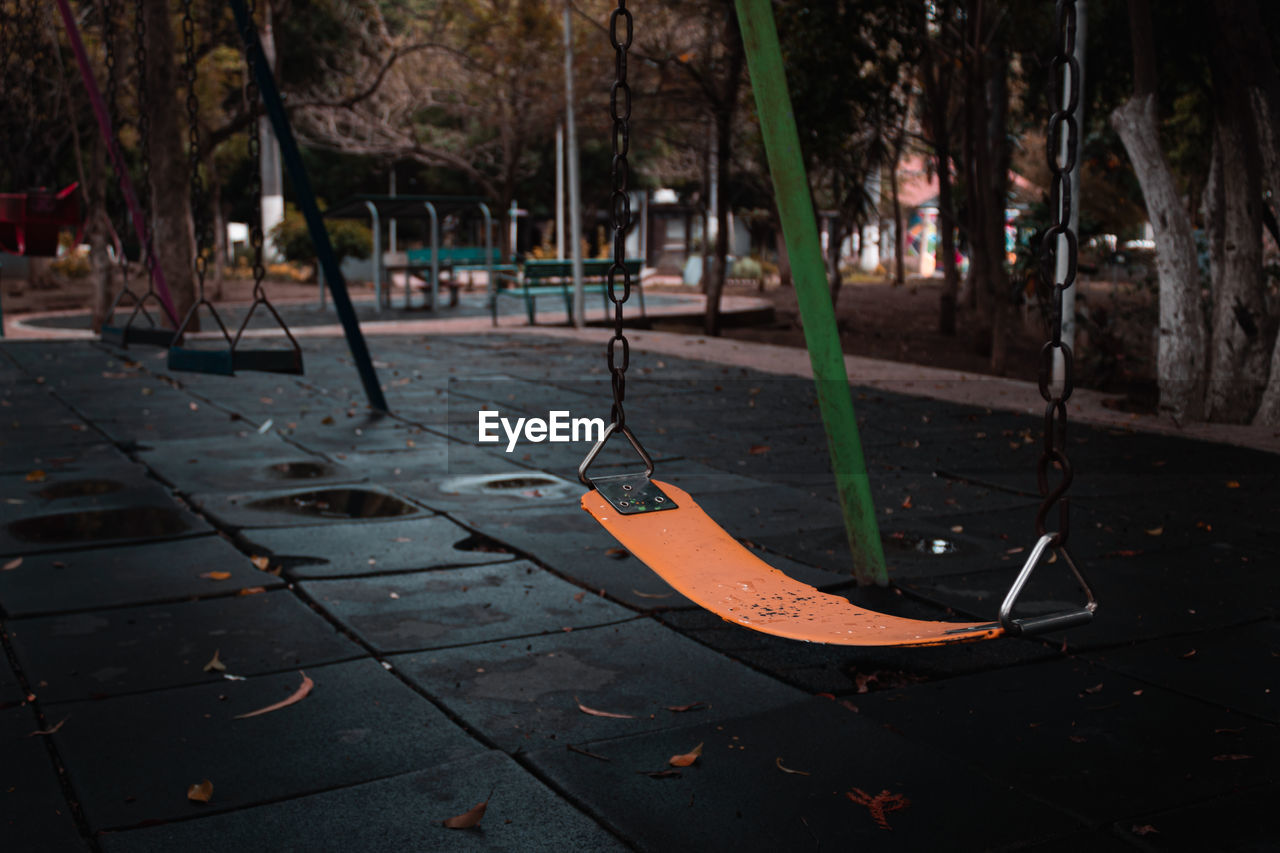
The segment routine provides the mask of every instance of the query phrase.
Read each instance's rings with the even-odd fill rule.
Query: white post
[[[372,228],[372,258],[373,262],[372,273],[375,292],[375,310],[380,313],[383,307],[382,288],[382,247],[380,218],[376,207],[372,201],[366,201],[365,205],[371,216]]]
[[[556,179],[555,214],[556,257],[562,260],[565,256],[565,242],[564,238],[565,218],[565,150],[564,129],[563,125],[558,124],[556,130]]]
[[[578,154],[574,107],[573,64],[573,53],[570,2],[566,0],[564,14],[566,113],[568,160],[570,225],[569,245],[571,254],[573,276],[573,327],[581,328],[585,327],[585,306],[583,276],[583,262],[581,248],[581,219]]]
[[[1076,9],[1077,28],[1074,54],[1080,71],[1078,86],[1081,96],[1078,100],[1074,115],[1083,139],[1085,58],[1085,50],[1087,27],[1087,0],[1077,0]],[[1062,340],[1074,353],[1076,291],[1079,286],[1078,280],[1075,285],[1065,290],[1063,295]],[[1072,208],[1068,226],[1079,237],[1079,214],[1081,202],[1080,183],[1081,160],[1077,158],[1076,167],[1070,175],[1070,186]],[[1058,238],[1056,269],[1057,280],[1062,281],[1067,272],[1067,257],[1068,245],[1064,235]],[[1054,350],[1054,384],[1060,387],[1064,380],[1065,362],[1060,350]],[[1067,137],[1064,133],[1061,142],[1061,155],[1064,163],[1069,155]],[[1069,73],[1064,78],[1064,101],[1069,95],[1069,86],[1078,81],[1071,81]]]
[[[510,249],[508,261],[514,263],[517,250],[517,245],[518,229],[517,225],[519,213],[519,209],[516,200],[512,199],[508,213],[509,217],[509,243]]]
[[[393,254],[397,252],[397,219],[393,216],[389,223],[389,252]],[[393,163],[390,170],[389,181],[389,195],[394,198],[397,194],[395,165]]]

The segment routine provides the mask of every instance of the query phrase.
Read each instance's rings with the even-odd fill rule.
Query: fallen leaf
[[[219,581],[225,580],[231,578],[231,573],[224,571],[210,571],[199,574],[199,576],[210,580]]]
[[[1164,531],[1163,526],[1159,526],[1157,527],[1144,530],[1148,535],[1153,536],[1161,536]]]
[[[210,780],[206,779],[200,783],[189,786],[187,793],[188,800],[195,802],[206,803],[210,801],[213,793],[213,786]]]
[[[860,788],[854,788],[846,793],[846,797],[852,801],[867,807],[872,817],[880,828],[884,830],[891,830],[887,817],[888,812],[900,810],[905,808],[911,803],[904,795],[891,793],[886,788],[873,797]]]
[[[810,776],[811,773],[804,771],[796,770],[788,768],[783,765],[780,757],[776,757],[775,763],[778,769],[785,773],[795,775]]]
[[[574,698],[578,708],[582,712],[586,714],[599,717],[621,719],[636,719],[634,715],[623,714],[604,711],[591,708],[583,705],[576,696]]]
[[[217,672],[221,673],[226,671],[226,666],[219,658],[219,650],[215,649],[214,655],[202,668],[204,672]]]
[[[645,775],[651,778],[682,778],[682,771],[676,769],[668,768],[663,770],[651,771],[637,771],[639,775]]]
[[[70,717],[68,716],[49,728],[41,730],[35,730],[29,733],[28,736],[35,736],[39,735],[44,736],[51,735],[60,730]]]
[[[238,596],[248,596],[263,593],[266,591],[265,587],[259,586],[254,587],[249,587],[238,590],[236,594]]]
[[[569,751],[609,763],[612,760],[607,757],[590,751],[572,744],[566,744],[566,747]]]
[[[701,755],[703,751],[703,744],[699,743],[690,752],[671,756],[668,760],[668,764],[673,767],[687,767],[693,765]]]
[[[234,719],[243,719],[257,716],[275,711],[299,702],[309,694],[314,686],[314,681],[300,671],[303,680],[301,684],[293,694],[281,701],[245,714],[236,715]]]
[[[454,829],[468,829],[476,827],[484,816],[489,800],[492,795],[492,790],[488,798],[465,812],[442,821],[443,827]]]
[[[256,568],[262,571],[267,571],[270,565],[270,558],[266,556],[250,556],[250,560]]]
[[[771,449],[769,445],[754,445],[749,448],[749,455],[760,455],[768,453]]]
[[[584,600],[585,592],[578,592],[573,597],[574,601],[580,603]]]
[[[666,710],[676,713],[681,713],[685,712],[706,710],[710,707],[708,703],[702,701],[679,706],[666,706]]]
[[[1134,825],[1130,830],[1136,835],[1143,836],[1160,832],[1153,825],[1147,824],[1145,825]]]
[[[19,567],[23,562],[23,557],[16,557],[0,566],[0,570],[7,571],[13,570]]]
[[[1219,755],[1215,755],[1212,760],[1221,762],[1226,761],[1232,761],[1253,759],[1254,755],[1242,754],[1221,754]]]
[[[1099,683],[1093,687],[1085,688],[1082,692],[1085,694],[1091,695],[1099,693],[1103,688],[1103,683]]]
[[[1226,487],[1230,489],[1237,489],[1241,487],[1239,481],[1234,480],[1230,480],[1226,482]]]
[[[673,593],[663,593],[659,594],[655,593],[647,593],[641,592],[633,588],[632,593],[642,598],[651,599],[660,599],[670,597]]]
[[[46,472],[41,469],[34,469],[26,474],[25,481],[34,483],[43,482],[46,478]]]
[[[962,525],[955,525],[950,528],[950,532],[957,533],[961,533],[964,529]]]
[[[1197,654],[1197,650],[1192,648],[1191,650],[1179,656],[1183,659],[1189,659],[1193,657]]]
[[[630,554],[626,549],[618,547],[611,547],[605,551],[605,555],[617,559],[624,559],[630,556]]]
[[[913,507],[913,504],[910,496],[908,494],[902,502],[900,506],[904,509],[909,509]]]

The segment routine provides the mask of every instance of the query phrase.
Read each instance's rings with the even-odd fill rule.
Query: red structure
[[[24,193],[0,194],[0,250],[14,254],[33,256],[55,256],[57,251],[59,231],[65,226],[80,226],[81,212],[77,194],[78,184],[74,183],[56,193],[42,188]]]

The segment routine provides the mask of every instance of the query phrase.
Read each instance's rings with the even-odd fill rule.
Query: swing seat
[[[170,346],[168,354],[167,366],[169,370],[230,376],[234,376],[234,365],[233,354],[230,349],[198,349],[181,346]]]
[[[300,375],[304,374],[302,355],[299,349],[265,349],[249,350],[236,348],[233,353],[232,362],[234,369]]]
[[[74,183],[57,192],[41,189],[20,193],[0,194],[0,250],[17,255],[48,257],[56,256],[60,231],[64,226],[79,226],[81,219],[80,208],[77,195],[78,183]]]
[[[756,631],[788,639],[836,645],[863,646],[929,646],[990,639],[1007,633],[999,623],[940,622],[902,618],[869,610],[795,580],[761,560],[712,520],[686,492],[665,482],[653,481],[675,504],[677,508],[623,515],[594,489],[582,496],[581,505],[620,543],[689,600],[726,620]]]

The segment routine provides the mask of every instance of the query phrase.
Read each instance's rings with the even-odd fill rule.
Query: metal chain
[[[631,278],[625,262],[625,237],[630,224],[630,203],[628,193],[629,168],[627,158],[629,147],[629,125],[631,110],[631,91],[627,81],[627,52],[633,40],[633,20],[624,0],[620,0],[610,19],[610,41],[615,51],[615,80],[610,91],[610,107],[612,119],[612,188],[610,203],[613,232],[613,261],[607,272],[607,294],[614,307],[614,333],[607,346],[607,361],[611,376],[613,399],[611,419],[618,430],[626,427],[623,403],[625,396],[625,374],[629,364],[629,343],[623,332],[623,306],[631,293]],[[617,280],[620,275],[622,283],[621,296],[617,291]],[[625,24],[624,37],[619,36],[619,24]],[[619,341],[621,344],[621,364],[617,362]]]
[[[135,40],[135,63],[137,67],[137,104],[135,125],[138,132],[139,140],[142,193],[139,204],[145,218],[150,208],[151,176],[150,122],[148,109],[143,106],[148,98],[147,49],[147,28],[142,0],[135,0],[134,30]],[[145,229],[147,245],[141,248],[148,275],[148,294],[154,290],[154,270],[156,262],[153,244],[153,230],[149,222]]]
[[[1046,281],[1052,281],[1051,306],[1051,337],[1041,350],[1039,370],[1039,390],[1045,402],[1043,449],[1037,464],[1038,484],[1042,499],[1035,521],[1037,533],[1044,537],[1048,515],[1056,503],[1058,509],[1058,528],[1051,543],[1059,548],[1066,545],[1069,533],[1069,501],[1067,494],[1073,478],[1073,470],[1066,453],[1067,402],[1073,390],[1073,355],[1069,344],[1062,339],[1065,292],[1076,280],[1078,240],[1070,225],[1072,214],[1071,174],[1077,166],[1079,131],[1075,115],[1080,96],[1080,69],[1074,54],[1077,24],[1075,0],[1057,0],[1056,11],[1059,36],[1058,51],[1051,60],[1051,103],[1060,104],[1049,119],[1046,146],[1051,177],[1050,208],[1053,223],[1042,238],[1048,264]],[[1061,386],[1054,387],[1055,353],[1061,353],[1063,372]],[[1060,281],[1057,272],[1061,241],[1065,241],[1065,270]],[[1061,469],[1061,477],[1055,486],[1050,486],[1050,469],[1056,465]],[[1066,74],[1065,94],[1061,74]],[[1066,154],[1061,154],[1065,134]]]
[[[264,255],[264,237],[262,225],[262,191],[261,166],[260,97],[253,52],[245,51],[247,75],[245,93],[250,114],[248,142],[248,152],[250,163],[251,187],[254,209],[250,232],[250,244],[253,254],[253,295],[256,302],[265,299],[262,282],[265,276]],[[246,3],[249,20],[254,20],[256,3],[252,0]]]
[[[199,104],[196,88],[198,70],[195,46],[195,26],[192,14],[192,0],[182,0],[182,26],[184,57],[183,67],[187,89],[186,105],[188,121],[188,153],[192,210],[195,241],[195,254],[194,263],[197,287],[197,301],[204,301],[204,283],[207,261],[202,251],[207,244],[207,213],[204,186],[200,173]]]
[[[102,0],[102,35],[105,54],[104,61],[107,76],[106,97],[110,124],[118,144],[121,134],[121,116],[119,108],[119,73],[116,53],[117,33],[115,22],[116,13],[114,0]],[[119,254],[118,262],[120,270],[122,290],[129,290],[129,264],[122,240],[117,240]],[[116,207],[119,221],[123,227],[128,218],[125,200],[121,198]]]

